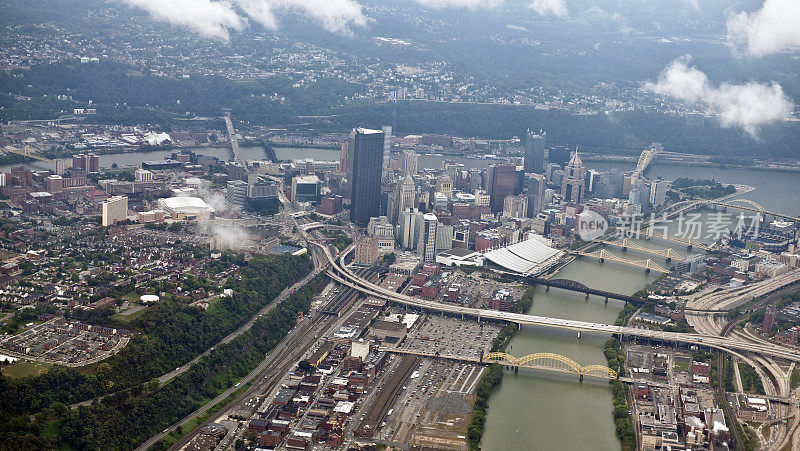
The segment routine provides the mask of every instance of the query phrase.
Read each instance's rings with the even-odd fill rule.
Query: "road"
[[[428,310],[440,311],[480,319],[493,319],[520,324],[562,328],[578,331],[598,332],[641,337],[660,341],[693,344],[729,351],[752,352],[764,355],[781,358],[791,361],[800,362],[800,351],[776,345],[767,345],[760,343],[753,343],[738,339],[724,338],[717,335],[677,333],[638,328],[564,319],[480,309],[438,303],[411,297],[385,289],[359,278],[343,264],[345,256],[352,251],[353,245],[341,253],[339,261],[335,261],[324,244],[313,242],[322,249],[331,264],[332,270],[328,272],[331,278],[345,285],[363,292],[386,300],[400,303]]]

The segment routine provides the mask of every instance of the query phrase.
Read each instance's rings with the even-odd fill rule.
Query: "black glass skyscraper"
[[[384,135],[383,131],[360,128],[356,130],[353,153],[353,173],[351,197],[350,216],[351,221],[360,225],[366,225],[371,217],[380,215],[381,183],[384,147]]]
[[[529,173],[534,172],[539,173],[543,171],[545,158],[545,134],[536,134],[529,130],[526,134],[525,147],[524,170]]]

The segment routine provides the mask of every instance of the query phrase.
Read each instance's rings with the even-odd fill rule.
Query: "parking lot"
[[[402,345],[402,349],[424,353],[446,356],[456,356],[467,359],[474,360],[480,359],[481,355],[489,352],[492,342],[501,328],[500,324],[462,320],[449,316],[425,316],[421,325],[410,332]]]

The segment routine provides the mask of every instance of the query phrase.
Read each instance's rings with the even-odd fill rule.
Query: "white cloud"
[[[207,0],[123,0],[128,4],[144,10],[157,20],[166,21],[176,25],[185,26],[203,35],[224,39],[228,39],[230,30],[239,31],[245,27],[246,21],[234,11],[230,3]]]
[[[360,4],[353,0],[235,0],[237,5],[241,8],[246,15],[270,29],[275,29],[279,26],[274,12],[282,12],[295,11],[314,20],[325,29],[334,33],[347,34],[351,33],[350,25],[362,26],[366,25],[367,19],[364,15]]]
[[[736,44],[743,46],[748,54],[752,56],[762,56],[780,52],[786,49],[800,50],[800,0],[765,0],[761,9],[749,14],[742,12],[729,16],[727,23],[728,33]]]
[[[723,83],[716,87],[712,86],[705,73],[690,65],[691,56],[686,55],[673,60],[660,75],[656,83],[647,82],[644,88],[661,95],[672,97],[690,104],[703,104],[719,114],[720,123],[726,127],[739,127],[753,137],[757,137],[760,126],[776,122],[790,115],[795,105],[784,93],[780,85],[774,82],[768,83],[749,82],[744,84]]]
[[[342,34],[351,34],[351,26],[365,26],[367,21],[360,4],[355,0],[233,0],[233,4],[227,0],[121,0],[130,5],[143,9],[156,19],[187,27],[206,36],[227,39],[231,31],[240,31],[247,26],[249,18],[272,30],[277,29],[280,24],[275,13],[296,12],[312,20],[330,32]]]
[[[460,8],[473,10],[483,8],[492,8],[502,4],[504,0],[415,0],[418,4],[435,9],[452,8]]]
[[[568,13],[566,4],[564,0],[533,0],[529,6],[541,16],[544,16],[550,14],[560,17],[565,17]]]

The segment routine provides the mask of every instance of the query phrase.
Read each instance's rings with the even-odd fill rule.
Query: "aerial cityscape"
[[[14,450],[645,450],[800,450],[800,107],[800,4],[793,0],[279,0],[0,0],[0,405],[0,449]]]

